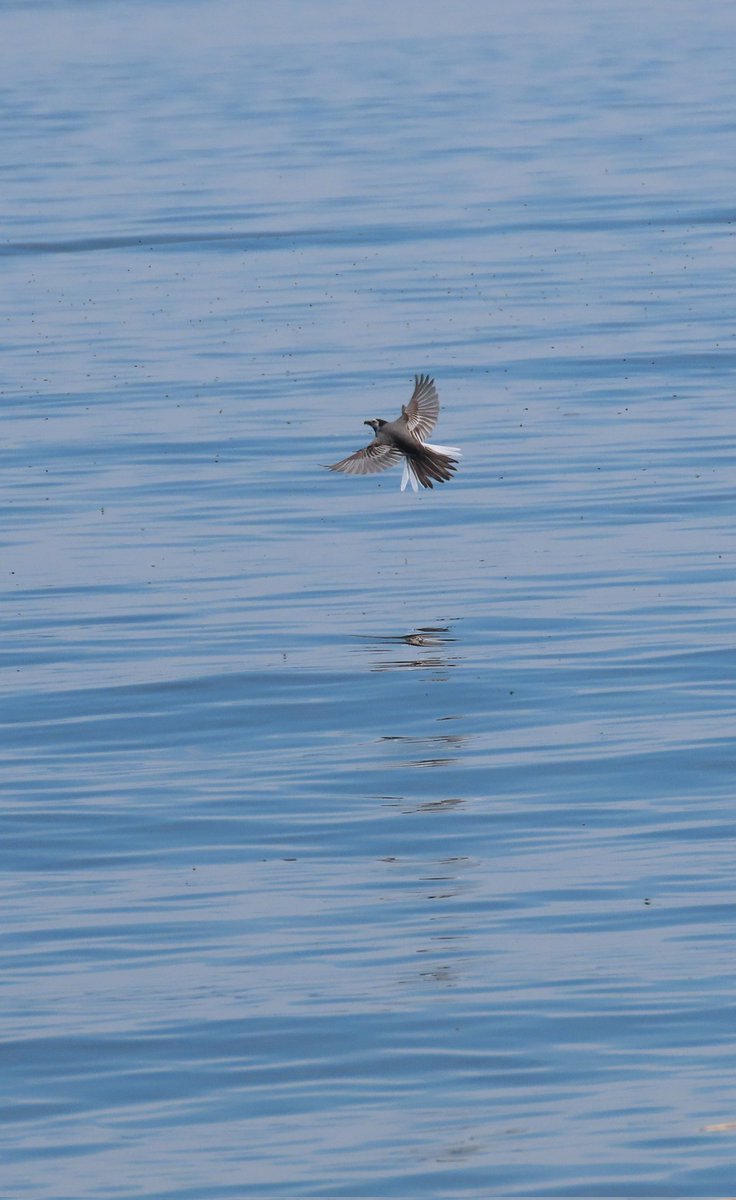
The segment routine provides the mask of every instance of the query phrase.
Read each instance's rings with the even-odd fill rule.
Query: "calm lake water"
[[[495,4],[175,3],[7,1],[0,6],[2,78],[2,668],[0,771],[2,786],[2,1195],[15,1200],[265,1197],[725,1197],[736,1190],[736,430],[734,6],[730,3]],[[395,415],[422,371],[437,377],[443,408],[435,440],[465,449],[455,481],[417,496],[399,491],[400,471],[355,480],[322,469],[367,441],[364,418]]]

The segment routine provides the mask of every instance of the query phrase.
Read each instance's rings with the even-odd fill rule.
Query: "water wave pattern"
[[[619,0],[584,16],[576,6],[401,5],[392,13],[279,0],[249,17],[230,3],[17,4],[2,5],[4,195],[2,350],[3,587],[0,648],[2,1189],[19,1200],[273,1196],[722,1196],[731,1190],[736,1096],[733,1027],[736,430],[731,6],[643,8]],[[400,494],[397,476],[345,479],[322,469],[359,446],[365,418],[396,416],[419,371],[437,378],[442,405],[437,439],[464,448],[456,478],[429,494]]]

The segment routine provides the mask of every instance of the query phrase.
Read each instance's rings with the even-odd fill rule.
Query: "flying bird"
[[[424,440],[432,433],[438,421],[440,404],[434,381],[427,375],[416,375],[413,395],[408,404],[402,406],[401,416],[390,422],[379,418],[365,421],[374,431],[375,436],[370,444],[338,462],[329,466],[329,470],[355,475],[370,475],[379,473],[403,460],[401,487],[403,492],[409,483],[416,493],[420,484],[425,488],[433,488],[433,482],[445,482],[451,479],[462,453],[458,448],[431,444]]]

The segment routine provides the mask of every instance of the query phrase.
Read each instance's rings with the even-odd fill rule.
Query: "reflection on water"
[[[404,809],[405,812],[437,812],[452,809],[460,806],[465,802],[460,798],[454,797],[440,800],[422,802]]]
[[[455,643],[456,638],[450,635],[449,627],[419,627],[412,633],[369,638],[371,651],[381,654],[393,652],[393,647],[400,644],[423,650],[430,650],[442,645]],[[424,653],[410,658],[382,658],[374,663],[371,668],[375,672],[408,669],[425,669],[441,672],[453,666],[459,661],[457,655],[440,655],[433,653]],[[439,674],[434,677],[440,681],[444,676]],[[368,635],[358,635],[364,638]]]
[[[452,659],[428,656],[420,658],[387,660],[375,665],[372,669],[377,672],[405,669],[432,669],[440,672],[452,665]],[[444,676],[438,674],[434,677],[440,681]]]
[[[459,734],[438,734],[425,737],[408,736],[400,735],[383,735],[379,741],[392,742],[409,745],[415,744],[434,743],[450,747],[460,747],[466,743],[468,739],[465,735]]]

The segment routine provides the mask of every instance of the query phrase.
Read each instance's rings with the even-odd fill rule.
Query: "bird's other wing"
[[[402,455],[400,451],[394,447],[373,442],[367,446],[357,451],[337,463],[327,466],[329,470],[355,475],[370,475],[378,473],[398,463],[401,459]]]
[[[437,390],[433,379],[426,375],[417,375],[415,379],[415,388],[409,404],[403,407],[403,411],[410,432],[421,440],[429,436],[435,427],[439,418],[440,406]]]

